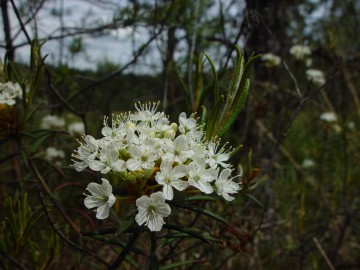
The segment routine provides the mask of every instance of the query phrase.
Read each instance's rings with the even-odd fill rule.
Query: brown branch
[[[27,31],[23,22],[22,21],[21,16],[13,0],[10,0],[11,3],[13,8],[14,12],[15,13],[21,28],[26,38],[29,45],[31,45],[31,39],[28,33],[27,32]]]

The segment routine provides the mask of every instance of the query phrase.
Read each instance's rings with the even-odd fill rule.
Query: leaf
[[[171,230],[179,231],[179,232],[183,233],[200,240],[208,244],[211,244],[210,239],[209,239],[205,236],[200,233],[197,232],[191,229],[185,228],[183,228],[179,226],[170,224],[164,224],[164,228]]]
[[[216,199],[211,196],[203,195],[196,195],[194,196],[188,197],[183,200],[182,201],[182,202],[199,201],[216,201]]]
[[[231,115],[229,119],[222,128],[219,133],[219,135],[220,137],[224,135],[226,132],[236,120],[244,105],[248,95],[248,93],[250,86],[250,81],[251,80],[247,79],[247,83],[241,94],[239,102],[235,110]]]
[[[49,165],[50,166],[59,173],[62,177],[62,178],[66,178],[66,177],[63,171],[57,166],[50,161],[44,158],[40,157],[33,157],[32,160],[39,160]]]
[[[112,237],[116,238],[129,229],[135,225],[135,222],[134,215],[131,215],[128,219],[123,222],[119,228]]]
[[[189,236],[187,233],[178,232],[180,233],[171,234],[167,235],[165,239],[161,242],[160,246],[163,247],[167,246],[168,245],[174,241],[180,238],[190,237]]]
[[[240,145],[238,146],[231,151],[230,156],[231,157],[232,157],[240,151],[243,147],[243,145]]]
[[[35,153],[38,149],[43,143],[47,138],[49,136],[54,132],[51,130],[46,130],[45,132],[38,135],[31,144],[30,151],[28,152],[33,153]]]
[[[168,202],[175,206],[186,209],[194,211],[208,216],[226,225],[229,225],[227,221],[227,220],[220,216],[216,214],[209,210],[196,207],[184,204],[180,204],[173,202]]]
[[[189,100],[190,97],[189,90],[185,82],[182,78],[177,68],[175,68],[175,72],[185,92],[187,97],[188,97]]]
[[[204,95],[203,86],[203,76],[202,72],[203,68],[202,61],[202,54],[200,54],[200,55],[197,59],[196,67],[196,71],[195,76],[196,74],[195,81],[196,82],[194,94],[195,94],[195,104],[194,111],[197,111],[198,107],[202,100]]]
[[[212,110],[206,131],[206,137],[209,141],[213,136],[213,131],[217,121],[217,119],[219,115],[220,109],[224,101],[224,97],[222,94]]]
[[[160,270],[167,270],[176,268],[181,266],[191,264],[198,263],[201,261],[197,260],[189,260],[187,261],[183,261],[177,262],[161,267],[160,266]]]
[[[218,102],[220,96],[219,91],[218,79],[214,63],[210,57],[206,54],[204,54],[209,63],[211,67],[214,78],[214,89],[215,103]]]
[[[248,197],[261,207],[263,208],[264,206],[259,200],[250,194],[246,193],[245,195]]]
[[[27,119],[26,119],[27,121],[31,120],[31,119],[34,115],[35,113],[40,107],[41,106],[44,104],[44,101],[41,101],[40,103],[35,106],[29,111],[27,115]]]
[[[247,82],[249,76],[250,70],[251,65],[252,67],[253,62],[261,57],[261,55],[256,55],[255,57],[253,53],[250,58],[246,64],[244,68],[244,70],[242,74],[241,73],[241,78],[239,86],[236,92],[236,96],[235,96],[230,110],[233,111],[238,105],[239,101],[240,101],[243,90],[246,86],[246,84],[250,84],[250,82]]]

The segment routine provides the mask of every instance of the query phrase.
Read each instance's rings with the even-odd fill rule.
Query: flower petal
[[[173,190],[173,189],[170,185],[166,184],[163,187],[163,193],[166,200],[172,200],[174,195]]]
[[[97,207],[103,204],[104,203],[103,199],[99,197],[89,196],[84,199],[84,205],[89,209]]]
[[[106,203],[104,203],[104,204],[98,207],[96,213],[97,211],[96,215],[96,218],[100,219],[104,219],[108,217],[109,215],[109,205]]]
[[[88,185],[86,189],[87,190],[91,193],[91,195],[103,196],[104,195],[102,187],[102,185],[95,183],[92,183],[88,184]]]

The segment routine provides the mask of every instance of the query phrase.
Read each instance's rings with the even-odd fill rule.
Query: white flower
[[[72,155],[75,158],[81,160],[79,161],[74,160],[74,164],[73,165],[77,171],[81,171],[85,169],[89,164],[91,162],[96,158],[98,153],[99,147],[99,142],[91,136],[87,134],[84,138],[85,143],[79,143],[81,144],[78,148]]]
[[[313,160],[309,159],[304,159],[302,165],[303,168],[307,169],[311,168],[315,166],[315,162]]]
[[[188,117],[187,119],[186,114],[187,113],[183,112],[179,115],[179,125],[178,130],[183,134],[192,139],[197,141],[202,139],[201,138],[203,137],[203,133],[199,130],[199,125],[198,127],[197,122],[193,115],[190,115],[189,119]]]
[[[131,171],[135,171],[142,168],[145,169],[151,169],[155,166],[155,161],[160,158],[160,153],[159,149],[155,149],[153,140],[146,140],[143,144],[138,146],[132,145],[129,147],[129,151],[128,151],[131,156],[131,158],[127,160],[126,164],[127,168]]]
[[[92,170],[97,171],[101,171],[101,173],[105,174],[112,170],[116,172],[121,172],[125,170],[126,170],[126,164],[124,160],[119,159],[119,154],[118,150],[114,147],[114,144],[110,144],[105,148],[101,149],[100,154],[100,161],[98,160],[93,160],[89,161],[89,166]]]
[[[155,177],[155,181],[156,180],[158,184],[163,185],[163,193],[166,200],[172,200],[174,195],[173,192],[173,188],[178,189],[176,190],[182,191],[186,189],[187,185],[188,185],[186,181],[180,180],[183,177],[187,174],[187,170],[185,165],[179,165],[173,168],[172,167],[171,163],[166,161],[163,161],[160,166],[161,171],[156,173]]]
[[[83,122],[77,122],[70,124],[68,127],[68,131],[72,136],[79,135],[84,135],[85,133],[85,127]]]
[[[53,115],[47,115],[42,119],[41,128],[43,129],[60,128],[61,128],[65,126],[65,120],[57,116]]]
[[[337,121],[337,117],[335,113],[333,112],[324,112],[326,113],[322,113],[320,116],[320,119],[326,122],[332,123],[330,122],[335,122]]]
[[[309,47],[307,46],[299,45],[295,45],[291,47],[289,53],[297,60],[304,60],[309,56],[311,55],[311,51]]]
[[[9,81],[9,82],[4,83],[0,83],[0,104],[14,105],[16,102],[15,98],[22,98],[22,91],[20,86],[18,83],[14,83]]]
[[[164,140],[164,144],[162,144],[162,147],[164,151],[164,155],[162,157],[163,160],[168,160],[171,162],[183,163],[189,158],[194,155],[193,151],[189,149],[190,145],[189,144],[189,138],[184,135],[179,135],[174,141],[167,139]]]
[[[219,151],[217,149],[220,143],[216,142],[209,142],[207,146],[207,158],[206,163],[212,168],[217,168],[218,165],[223,166],[221,167],[226,168],[230,166],[229,164],[225,163],[225,162],[229,160],[230,156],[230,152],[226,152],[224,145]]]
[[[192,161],[188,166],[188,183],[192,186],[207,194],[211,194],[213,192],[213,188],[210,183],[211,182],[216,179],[217,175],[217,171],[214,169],[206,169],[205,163],[206,162],[202,160],[198,162]]]
[[[312,82],[317,86],[319,86],[319,87],[325,84],[326,80],[325,81],[325,77],[322,71],[315,69],[310,69],[306,70],[306,75],[308,80]]]
[[[150,195],[150,198],[146,195],[142,196],[136,200],[136,205],[138,208],[139,213],[136,215],[135,219],[139,226],[145,223],[145,227],[146,226],[152,231],[160,231],[164,223],[163,218],[169,216],[171,212],[171,209],[169,205],[165,203],[165,198],[163,192],[157,192]]]
[[[215,184],[217,188],[217,194],[223,196],[224,200],[230,201],[234,200],[234,197],[229,196],[229,192],[231,194],[237,193],[240,189],[240,187],[238,183],[232,181],[233,178],[229,179],[229,177],[231,174],[232,170],[230,169],[226,169],[222,170],[218,178],[215,183]]]
[[[109,181],[102,177],[102,185],[95,183],[91,183],[87,186],[86,190],[87,190],[92,194],[90,195],[83,193],[87,196],[84,201],[85,206],[89,209],[96,208],[96,218],[100,219],[104,219],[108,217],[110,208],[113,206],[116,200],[115,196],[112,193],[112,187],[109,182]]]
[[[59,150],[54,147],[48,147],[46,150],[46,155],[45,153],[46,159],[47,159],[51,161],[52,161],[58,158],[63,159],[65,156],[65,154],[63,150]]]
[[[354,130],[356,127],[355,122],[351,121],[347,123],[347,128],[351,130]]]
[[[309,59],[306,59],[305,63],[306,67],[310,67],[312,65],[313,61],[311,58],[307,58]]]
[[[269,68],[275,67],[280,65],[281,61],[281,58],[278,56],[271,53],[265,53],[267,54],[263,54],[261,58],[262,61],[265,62],[265,66]]]
[[[142,104],[140,102],[137,104],[135,104],[135,108],[137,109],[137,113],[131,115],[131,119],[137,121],[143,122],[147,124],[149,124],[153,123],[158,120],[164,118],[165,116],[163,112],[156,112],[157,108],[158,108],[159,102],[157,102]]]

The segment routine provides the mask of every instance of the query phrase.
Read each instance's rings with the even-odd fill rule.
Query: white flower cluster
[[[321,70],[313,69],[310,69],[306,70],[306,75],[308,80],[314,83],[315,85],[320,87],[320,86],[324,85],[326,81],[325,78],[324,74]]]
[[[61,128],[65,126],[65,120],[55,115],[47,115],[43,117],[41,123],[41,128],[44,129]]]
[[[75,136],[79,135],[81,136],[85,134],[85,126],[83,122],[75,122],[68,125],[68,133],[69,131],[70,135]]]
[[[292,56],[297,60],[305,60],[311,55],[311,51],[310,47],[303,45],[293,45],[290,49],[289,51]]]
[[[153,186],[154,193],[149,196],[143,195],[135,201],[139,211],[136,217],[136,222],[140,225],[145,224],[152,231],[160,231],[164,223],[163,218],[170,214],[171,210],[164,200],[172,200],[174,196],[174,189],[182,191],[188,188],[195,188],[206,194],[211,194],[216,190],[217,194],[229,201],[235,199],[228,194],[237,193],[240,189],[239,184],[233,181],[231,174],[233,170],[228,161],[230,157],[230,150],[220,147],[218,141],[205,141],[202,130],[193,115],[188,118],[184,112],[179,115],[179,124],[171,123],[168,117],[162,112],[157,112],[158,103],[139,104],[135,104],[137,112],[113,117],[111,128],[107,123],[108,118],[105,118],[101,139],[96,139],[89,135],[84,136],[84,141],[73,154],[75,159],[73,165],[77,171],[81,171],[88,167],[92,170],[106,174],[110,172],[117,174],[125,181],[133,181],[140,178]],[[86,206],[99,207],[104,210],[99,215],[99,209],[97,218],[106,218],[113,203],[108,201],[110,189],[106,183],[107,188],[102,185],[91,183],[92,186],[98,185],[98,192],[87,196]],[[90,204],[89,200],[94,200]]]
[[[267,53],[262,55],[261,59],[265,64],[266,67],[271,68],[278,66],[281,64],[281,58],[278,56],[274,54],[270,53]]]
[[[332,123],[330,122],[335,122],[337,121],[337,117],[335,113],[333,112],[325,112],[320,115],[320,119],[326,122]]]
[[[45,151],[45,158],[50,161],[53,162],[55,162],[56,165],[61,166],[61,159],[62,161],[65,157],[65,152],[62,150],[58,150],[57,148],[53,147],[48,147]]]
[[[16,102],[16,98],[22,98],[22,90],[19,84],[18,83],[14,83],[9,81],[9,82],[4,83],[0,83],[0,104],[6,104],[10,106],[15,104]]]

